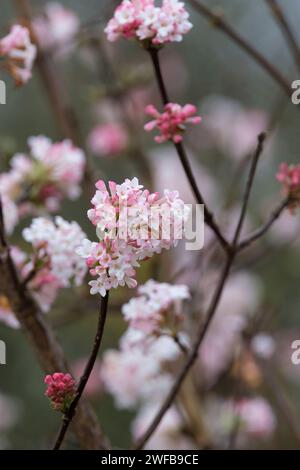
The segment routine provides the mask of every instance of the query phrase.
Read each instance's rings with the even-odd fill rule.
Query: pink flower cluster
[[[75,386],[75,382],[71,375],[57,372],[52,375],[48,375],[45,377],[44,382],[47,386],[45,394],[50,400],[52,407],[57,411],[64,413],[67,411],[75,396],[76,390]]]
[[[148,44],[159,46],[171,42],[180,42],[183,36],[189,32],[192,26],[189,20],[189,14],[185,8],[184,3],[177,0],[163,0],[160,7],[156,6],[155,0],[123,0],[116,9],[113,17],[105,28],[105,32],[109,41],[115,41],[121,37],[127,38],[135,38],[140,41],[147,41]]]
[[[292,210],[299,204],[300,200],[300,165],[287,165],[286,163],[282,163],[279,168],[279,171],[276,176],[278,181],[283,184],[284,192],[286,196],[291,198],[291,201],[288,207]]]
[[[172,285],[165,283],[159,283],[150,279],[147,283],[138,288],[139,297],[131,299],[128,303],[123,306],[122,312],[126,321],[129,322],[131,328],[140,330],[149,335],[157,335],[164,334],[175,335],[180,331],[184,318],[182,307],[183,300],[189,299],[190,295],[187,286],[183,285]]]
[[[81,244],[86,236],[79,226],[76,222],[68,222],[60,217],[56,217],[54,222],[43,217],[34,219],[30,227],[23,230],[24,239],[32,245],[36,262],[46,270],[43,274],[46,278],[47,283],[54,282],[60,287],[70,287],[72,283],[80,286],[87,271],[86,263],[76,254],[76,250]]]
[[[31,154],[17,154],[12,158],[10,171],[0,174],[0,192],[4,202],[4,214],[8,231],[11,233],[19,218],[29,214],[34,214],[42,209],[52,212],[57,211],[63,198],[76,199],[81,193],[80,184],[83,178],[85,163],[85,157],[83,151],[75,147],[68,139],[58,143],[54,143],[49,139],[43,136],[29,138],[28,142]]]
[[[128,137],[126,132],[121,125],[112,123],[96,126],[91,132],[88,138],[88,145],[92,152],[96,155],[103,156],[103,157],[112,156],[119,154],[125,150],[128,144]]]
[[[47,312],[57,295],[60,285],[57,279],[50,273],[48,268],[41,266],[34,274],[28,284],[28,288],[43,312]],[[21,280],[25,281],[32,272],[37,261],[33,257],[28,255],[17,247],[15,246],[11,246],[10,253],[15,266]],[[5,295],[0,295],[0,321],[10,327],[16,329],[20,327],[20,325],[15,315],[8,299]]]
[[[17,85],[21,85],[27,83],[30,78],[31,78],[33,65],[37,54],[36,46],[31,42],[29,30],[25,27],[18,25],[13,25],[9,34],[0,40],[0,56],[3,56],[6,61],[6,66],[13,77]]]
[[[183,106],[173,103],[168,103],[164,108],[164,112],[160,113],[153,105],[148,105],[145,110],[147,114],[154,118],[153,120],[146,124],[144,128],[148,132],[152,131],[156,128],[160,134],[154,138],[157,143],[163,143],[167,141],[172,141],[177,144],[183,140],[183,132],[184,134],[186,124],[199,124],[201,121],[201,117],[195,115],[197,111],[196,106],[189,104]]]
[[[137,283],[135,279],[135,268],[140,266],[139,262],[159,253],[164,249],[169,249],[177,244],[176,234],[178,226],[182,227],[189,214],[189,208],[184,205],[177,192],[171,192],[165,189],[164,196],[160,197],[158,193],[151,193],[140,185],[137,178],[127,179],[120,186],[114,182],[109,182],[109,191],[103,181],[98,181],[96,185],[97,191],[92,200],[93,208],[88,211],[88,217],[97,228],[96,232],[100,242],[92,242],[85,239],[77,253],[85,259],[91,275],[98,278],[89,283],[91,287],[91,293],[105,296],[106,292],[113,288],[126,285],[131,288],[136,287]],[[165,233],[164,226],[170,229]]]
[[[70,43],[75,36],[79,32],[80,22],[78,16],[72,11],[66,8],[58,2],[51,2],[46,4],[44,14],[35,18],[32,23],[34,31],[37,36],[39,44],[43,49],[64,47],[64,50],[70,50]]]

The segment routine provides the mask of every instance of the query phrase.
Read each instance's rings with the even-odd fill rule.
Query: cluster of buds
[[[299,204],[300,200],[300,165],[289,165],[285,163],[282,163],[279,168],[279,171],[276,176],[278,181],[282,183],[284,192],[286,197],[290,198],[289,208],[292,213]]]
[[[59,373],[55,373],[52,375],[47,375],[44,380],[44,382],[47,386],[45,394],[49,399],[54,410],[64,413],[68,410],[75,396],[76,391],[75,384],[74,380],[70,374]]]
[[[18,25],[14,25],[11,29],[9,34],[0,40],[0,56],[4,58],[6,66],[18,86],[25,84],[31,78],[33,65],[37,54],[37,47],[31,42],[29,30],[25,27]]]
[[[168,103],[164,108],[164,112],[160,113],[153,105],[148,105],[146,108],[146,113],[155,119],[145,125],[145,130],[149,132],[155,129],[161,134],[155,137],[155,141],[158,143],[163,143],[168,141],[172,141],[176,144],[180,143],[183,139],[183,134],[186,128],[186,124],[199,124],[201,121],[201,117],[195,115],[197,111],[196,106],[189,104],[183,106],[173,103]]]
[[[133,38],[144,42],[148,45],[160,46],[166,43],[175,42],[180,42],[183,36],[189,32],[192,26],[189,20],[189,14],[185,8],[184,3],[177,0],[163,0],[160,7],[156,6],[155,0],[123,0],[116,9],[113,17],[109,22],[105,30],[109,41],[115,41],[121,37],[128,39]]]

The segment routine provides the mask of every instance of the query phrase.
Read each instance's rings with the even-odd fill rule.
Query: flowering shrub
[[[17,85],[22,85],[28,82],[32,75],[32,69],[37,51],[36,46],[32,44],[29,31],[27,28],[19,25],[14,25],[11,29],[9,34],[0,40],[0,54],[6,61],[6,66],[13,77]]]
[[[55,373],[52,375],[47,375],[44,381],[47,386],[45,394],[49,399],[53,408],[57,411],[64,413],[69,407],[75,395],[75,382],[70,374],[59,373]]]
[[[192,26],[189,20],[189,15],[185,8],[184,3],[177,0],[163,0],[160,7],[156,6],[155,0],[123,0],[116,9],[113,17],[109,22],[105,30],[109,41],[115,41],[121,37],[127,38],[135,38],[140,41],[144,41],[157,46],[172,42],[180,42],[183,36],[189,32]]]
[[[80,184],[82,180],[85,166],[85,157],[83,151],[76,147],[68,139],[58,143],[54,143],[49,139],[43,136],[31,137],[28,141],[30,151],[29,155],[23,154],[17,154],[12,158],[10,171],[0,175],[0,192],[4,199],[4,204],[9,204],[12,206],[13,201],[18,207],[18,213],[19,217],[30,214],[34,214],[41,209],[52,212],[56,212],[60,207],[61,202],[64,198],[75,199],[79,196],[81,191]],[[17,216],[13,216],[15,209],[14,207],[12,213],[7,215],[9,232],[11,231],[17,220]],[[3,210],[7,214],[9,210]]]
[[[160,134],[154,138],[157,143],[163,143],[167,141],[172,141],[177,144],[183,140],[183,134],[185,130],[185,125],[190,123],[193,124],[197,124],[201,122],[201,118],[193,115],[197,112],[195,105],[188,104],[184,106],[180,106],[179,104],[169,103],[164,107],[164,112],[160,113],[153,105],[146,106],[146,113],[155,119],[145,125],[145,130],[149,132],[157,129]]]
[[[90,281],[91,293],[105,296],[106,292],[113,288],[126,285],[131,288],[136,287],[135,268],[140,266],[140,261],[144,260],[165,249],[169,249],[178,243],[174,236],[176,230],[188,216],[187,209],[177,193],[166,190],[162,198],[156,193],[151,193],[140,185],[136,177],[131,180],[127,179],[120,185],[110,181],[108,190],[104,182],[100,180],[96,185],[97,190],[92,200],[93,208],[88,211],[88,216],[93,225],[97,227],[97,235],[100,242],[92,242],[86,239],[77,250],[78,254],[84,258],[92,276],[98,279]],[[164,234],[161,214],[169,230]]]

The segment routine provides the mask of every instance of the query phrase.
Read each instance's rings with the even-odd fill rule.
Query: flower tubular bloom
[[[3,56],[6,61],[7,67],[14,79],[17,85],[22,85],[28,82],[32,75],[32,69],[37,53],[37,47],[31,42],[30,35],[28,28],[18,25],[13,25],[8,35],[0,40],[0,56]]]
[[[189,20],[189,14],[185,8],[184,3],[177,0],[163,0],[161,6],[156,6],[155,0],[123,0],[120,5],[116,8],[113,18],[109,21],[105,29],[105,32],[109,41],[115,41],[122,37],[127,39],[134,38],[140,41],[144,41],[147,45],[160,46],[166,43],[182,41],[184,35],[188,33],[193,26]]]
[[[102,297],[112,288],[126,285],[131,288],[136,287],[135,268],[140,266],[140,261],[144,260],[165,249],[169,249],[177,244],[176,236],[178,232],[178,226],[183,224],[189,214],[188,209],[179,197],[178,193],[166,190],[161,198],[158,193],[151,193],[140,185],[137,177],[131,180],[127,179],[120,186],[114,182],[109,182],[109,189],[101,179],[96,185],[97,190],[92,200],[93,208],[88,211],[88,217],[97,228],[98,242],[84,241],[76,252],[85,259],[91,275],[97,278],[89,283],[91,287],[91,294],[99,293]]]
[[[148,133],[156,129],[159,133],[159,135],[155,137],[155,141],[160,144],[168,141],[172,141],[176,144],[180,143],[183,139],[183,134],[186,129],[186,124],[198,124],[202,121],[200,116],[193,116],[196,114],[197,110],[195,106],[191,104],[187,104],[183,106],[175,103],[167,103],[164,108],[164,112],[160,113],[153,105],[148,105],[145,110],[146,114],[151,116],[153,120],[146,124],[144,128]]]

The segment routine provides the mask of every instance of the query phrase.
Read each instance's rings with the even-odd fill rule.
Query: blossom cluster
[[[67,411],[75,396],[76,391],[75,386],[75,382],[71,375],[58,372],[51,375],[47,375],[44,380],[44,382],[47,386],[45,394],[50,400],[52,406],[55,410],[63,413]]]
[[[58,2],[51,2],[46,4],[43,15],[36,17],[32,22],[33,29],[38,39],[38,43],[42,49],[54,48],[53,52],[55,52],[57,48],[63,46],[65,50],[69,50],[70,43],[79,31],[80,23],[78,16],[72,11],[66,8]]]
[[[157,143],[163,143],[168,141],[172,141],[177,144],[183,140],[183,134],[186,128],[186,124],[198,124],[202,121],[200,116],[194,116],[197,111],[196,106],[189,104],[182,106],[175,103],[168,103],[164,108],[164,112],[160,113],[153,105],[148,105],[146,108],[146,113],[155,119],[145,125],[144,127],[147,132],[153,131],[155,129],[159,130],[159,135],[154,138]]]
[[[7,36],[3,37],[0,41],[0,57],[2,56],[5,60],[5,65],[14,79],[17,85],[22,85],[28,82],[32,75],[32,69],[37,53],[37,47],[31,42],[29,29],[20,25],[14,25]]]
[[[276,176],[278,181],[283,185],[284,192],[286,196],[291,198],[291,201],[288,207],[292,210],[299,204],[300,200],[300,165],[289,165],[285,163],[282,163],[279,168],[279,170]]]
[[[133,408],[149,400],[162,400],[166,396],[170,389],[173,381],[173,376],[169,371],[173,362],[180,358],[181,351],[172,338],[165,336],[161,336],[158,338],[146,338],[144,334],[138,330],[129,328],[120,341],[120,350],[109,350],[105,353],[101,369],[101,376],[105,389],[112,394],[119,408]]]
[[[98,242],[92,242],[86,239],[76,252],[84,258],[92,276],[98,279],[90,281],[91,293],[105,296],[110,289],[126,285],[131,288],[136,287],[135,268],[140,266],[140,261],[144,260],[165,249],[169,249],[177,244],[176,235],[189,214],[189,208],[184,205],[177,192],[165,191],[162,198],[158,193],[151,193],[140,185],[137,178],[127,179],[120,186],[114,182],[109,182],[109,191],[102,180],[98,181],[96,185],[97,190],[92,200],[93,208],[88,211],[88,217],[97,228]]]
[[[165,283],[159,283],[150,279],[147,283],[138,288],[139,297],[133,298],[126,304],[122,308],[122,312],[126,321],[135,329],[140,330],[149,335],[158,335],[162,333],[166,334],[175,335],[180,331],[184,318],[182,307],[183,300],[189,299],[190,295],[187,286],[183,285],[172,285]]]
[[[26,241],[32,244],[32,253],[28,254],[13,245],[10,250],[11,256],[20,278],[23,281],[28,280],[27,286],[31,294],[36,301],[43,312],[48,312],[56,298],[60,289],[70,287],[73,283],[77,286],[81,284],[87,271],[86,265],[82,259],[76,254],[75,250],[86,236],[76,222],[69,223],[60,217],[56,217],[54,222],[45,218],[37,218],[33,220],[31,226],[23,230],[23,235]],[[15,316],[9,301],[6,296],[0,294],[0,321],[13,328],[19,328],[19,323]]]
[[[34,214],[43,210],[55,212],[60,208],[60,204],[63,198],[76,199],[80,194],[80,183],[83,177],[85,164],[85,156],[82,150],[76,147],[68,140],[56,143],[43,136],[29,138],[28,143],[30,150],[29,154],[16,154],[11,161],[11,168],[8,172],[0,174],[0,191],[3,201],[4,215],[8,231],[11,233],[19,218],[29,214]]]
[[[156,6],[155,0],[123,0],[119,6],[115,10],[114,15],[105,28],[105,32],[109,41],[115,41],[121,37],[127,38],[135,38],[140,41],[147,41],[147,43],[157,46],[172,42],[180,42],[185,34],[189,32],[193,25],[189,20],[189,15],[183,3],[177,0],[163,0],[161,6]]]

